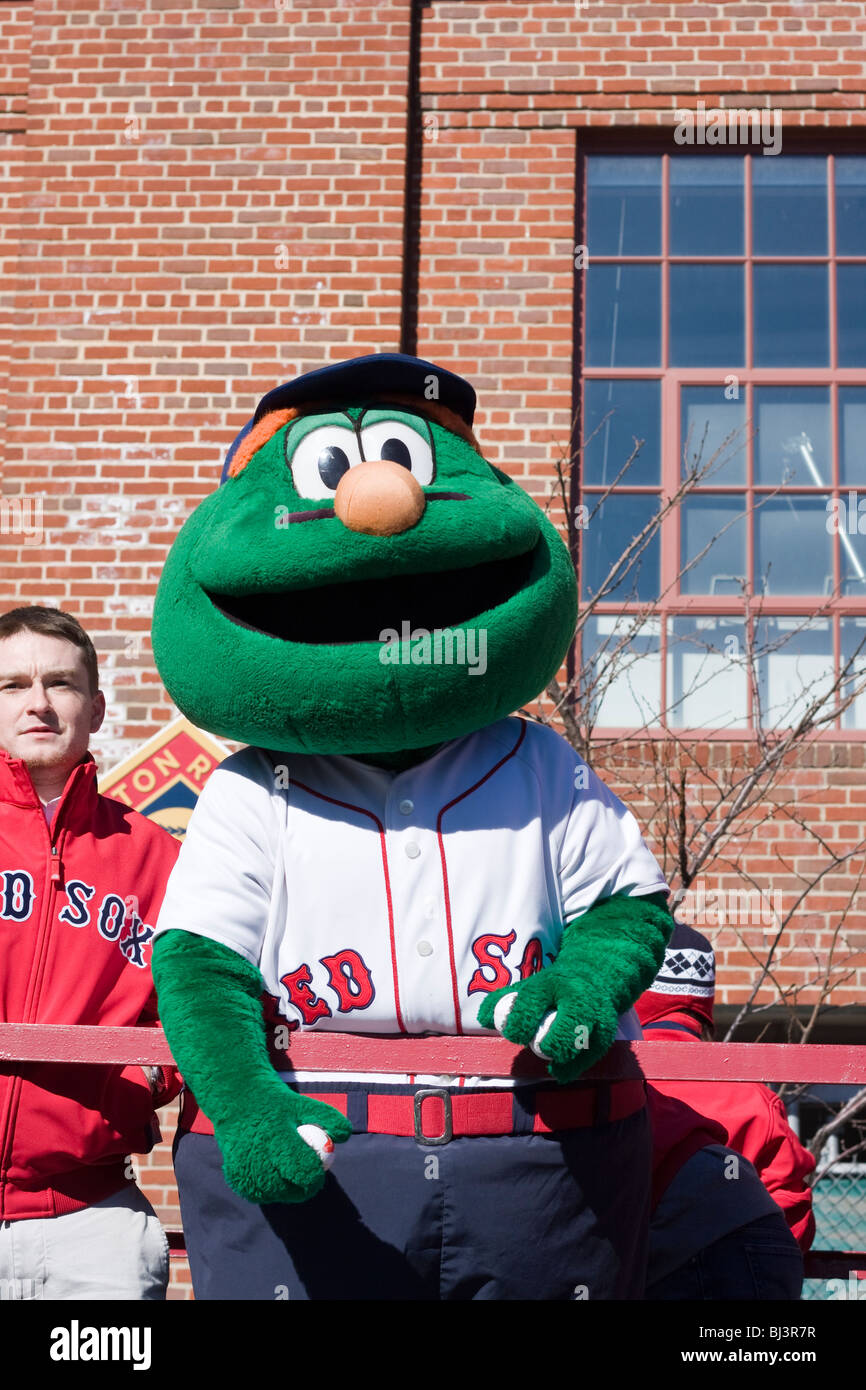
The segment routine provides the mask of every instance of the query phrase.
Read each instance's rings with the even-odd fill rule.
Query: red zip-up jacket
[[[771,1197],[783,1212],[792,1233],[804,1253],[810,1249],[816,1229],[812,1206],[812,1191],[804,1181],[815,1168],[816,1160],[801,1144],[788,1122],[784,1104],[774,1092],[757,1082],[654,1081],[649,1103],[654,1135],[654,1203],[681,1165],[705,1144],[721,1142],[750,1160]],[[676,1011],[674,1003],[670,1016],[642,1024],[646,1041],[700,1041],[700,1024],[689,1016]]]
[[[0,750],[0,1017],[1,1021],[47,1024],[156,1025],[156,998],[150,971],[150,940],[179,844],[168,832],[121,802],[97,793],[95,762],[89,753],[70,773],[50,828],[24,762]],[[11,1063],[0,1064],[0,1221],[50,1216],[81,1209],[127,1186],[126,1157],[133,1152],[148,1152],[160,1138],[153,1109],[176,1096],[181,1082],[175,1070],[164,1069],[154,1090],[141,1066]]]

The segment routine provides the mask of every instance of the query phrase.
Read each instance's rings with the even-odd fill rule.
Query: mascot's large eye
[[[408,469],[422,486],[429,484],[433,478],[433,455],[429,442],[410,426],[399,420],[382,420],[361,429],[361,442],[365,460],[387,459]]]
[[[294,484],[297,492],[303,498],[332,497],[343,474],[361,461],[356,435],[352,430],[333,425],[326,425],[312,430],[300,439],[289,460]]]

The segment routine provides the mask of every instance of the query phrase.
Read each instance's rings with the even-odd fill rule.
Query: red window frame
[[[744,179],[744,253],[734,256],[670,256],[669,178],[671,158],[689,158],[675,148],[672,129],[663,137],[579,135],[577,146],[577,241],[587,246],[586,265],[625,264],[661,265],[661,365],[657,367],[588,366],[583,360],[586,338],[584,277],[580,268],[575,269],[576,374],[574,412],[578,425],[579,484],[573,491],[573,505],[583,501],[591,512],[604,486],[583,484],[584,381],[592,379],[661,380],[661,487],[619,485],[622,492],[670,497],[679,485],[683,443],[681,436],[681,388],[687,386],[723,387],[726,376],[735,375],[745,399],[746,441],[746,484],[737,486],[708,483],[701,492],[751,497],[772,492],[846,499],[852,489],[866,498],[866,478],[855,486],[839,483],[838,387],[866,385],[866,367],[838,367],[836,266],[866,263],[866,248],[862,256],[835,256],[835,155],[865,153],[856,132],[842,132],[830,142],[826,134],[786,131],[778,160],[794,154],[821,155],[828,163],[828,250],[824,256],[752,256],[752,179]],[[744,293],[745,366],[681,368],[669,366],[670,264],[710,264],[724,265],[815,264],[828,266],[830,365],[817,368],[753,367],[753,276],[746,270]],[[680,508],[663,521],[659,540],[661,597],[651,610],[660,620],[660,723],[641,729],[641,736],[753,741],[755,736],[753,700],[748,692],[748,725],[738,728],[696,728],[669,723],[664,709],[667,702],[668,619],[680,616],[729,616],[753,623],[757,617],[807,617],[818,612],[832,624],[834,670],[839,673],[841,660],[840,618],[847,616],[866,617],[866,598],[854,595],[763,595],[754,593],[754,537],[751,516],[746,522],[747,606],[741,597],[672,593],[680,567]],[[832,474],[826,486],[754,484],[754,387],[799,385],[829,388]],[[586,178],[588,157],[613,154],[662,156],[661,247],[658,256],[594,256],[586,237]],[[866,729],[843,729],[839,718],[817,736],[824,740],[866,740]],[[641,612],[647,603],[600,602],[594,613],[599,617]],[[744,158],[765,158],[755,146],[713,147]],[[634,729],[598,724],[598,738],[620,738]],[[840,585],[840,538],[833,535],[834,590]],[[583,595],[582,548],[578,543],[578,577]],[[577,668],[582,666],[578,638]]]

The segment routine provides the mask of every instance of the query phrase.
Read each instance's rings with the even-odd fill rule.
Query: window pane
[[[721,365],[738,366],[744,363],[744,324],[743,269],[739,266],[687,265],[670,265],[670,361],[673,366]]]
[[[609,497],[593,512],[592,505],[588,527],[580,533],[582,548],[582,582],[584,597],[588,598],[598,594],[607,574],[620,558],[632,539],[639,534],[659,507],[659,497],[650,495],[616,494]],[[659,535],[657,530],[653,537],[628,569],[628,562],[618,567],[604,596],[604,601],[634,602],[657,598],[660,586]]]
[[[743,184],[744,162],[740,156],[701,155],[675,158],[670,161],[670,246],[672,255],[739,255],[744,251],[744,217]]]
[[[737,728],[746,726],[748,709],[748,681],[743,659],[746,648],[742,619],[703,617],[679,617],[669,620],[667,701],[669,724],[674,727],[709,728]]]
[[[811,366],[829,365],[828,277],[825,266],[800,266],[756,265],[753,269],[755,341],[754,356],[756,366]]]
[[[844,484],[866,486],[866,387],[839,387],[840,449],[840,481]]]
[[[755,591],[766,595],[803,594],[823,595],[833,593],[832,537],[828,525],[827,497],[793,497],[759,499],[754,515],[755,531]]]
[[[765,728],[788,727],[797,721],[815,700],[829,691],[834,682],[832,625],[828,618],[780,617],[758,620],[755,629],[755,646],[758,659],[758,685],[761,708],[760,723]],[[760,713],[756,710],[756,722]]]
[[[866,265],[838,265],[837,272],[838,362],[840,367],[857,367],[866,366]]]
[[[681,592],[740,596],[746,576],[746,534],[744,522],[744,505],[742,499],[729,496],[691,496],[684,500],[681,509],[681,570],[702,554],[681,577]]]
[[[702,469],[710,465],[705,481],[717,484],[735,485],[746,482],[746,459],[745,400],[726,399],[724,386],[712,387],[683,387],[681,398],[681,448],[683,476],[692,468]]]
[[[827,253],[826,160],[822,157],[793,156],[751,158],[753,189],[753,250],[755,255],[821,255]]]
[[[585,485],[610,485],[633,453],[636,439],[646,441],[621,480],[621,486],[658,486],[660,482],[660,434],[661,426],[660,383],[656,381],[586,379],[584,383],[584,422],[583,481]]]
[[[837,255],[866,255],[866,157],[840,155],[835,160],[836,246]]]
[[[582,631],[582,648],[584,659],[583,699],[588,703],[591,716],[599,725],[633,729],[658,724],[661,687],[660,619],[650,619],[637,627],[632,615],[611,615],[588,619]]]
[[[851,490],[829,504],[827,525],[832,534],[839,536],[841,593],[850,596],[866,597],[866,494],[859,494]]]
[[[840,620],[840,651],[842,668],[852,661],[851,670],[841,689],[842,697],[850,693],[866,675],[866,617],[844,618]],[[866,729],[866,689],[864,689],[843,712],[841,718],[842,727],[846,729]]]
[[[754,443],[754,475],[756,483],[773,486],[784,485],[829,486],[833,483],[830,438],[830,400],[828,387],[789,387],[755,388],[755,398],[757,431]]]
[[[591,265],[587,272],[587,364],[594,366],[657,366],[660,362],[661,320],[660,269],[656,266],[622,265]]]
[[[657,156],[634,157],[592,156],[587,159],[587,244],[590,256],[659,255],[661,248],[661,158]]]

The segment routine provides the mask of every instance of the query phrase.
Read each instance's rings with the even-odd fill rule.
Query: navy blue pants
[[[749,1223],[714,1242],[647,1290],[646,1299],[655,1301],[712,1300],[799,1300],[802,1292],[804,1263],[802,1254],[781,1210]]]
[[[647,1253],[650,1171],[650,1137],[646,1109],[622,1120],[560,1133],[457,1137],[436,1148],[405,1137],[356,1132],[340,1147],[323,1189],[307,1203],[254,1205],[237,1196],[224,1181],[220,1153],[212,1136],[179,1132],[175,1142],[175,1164],[195,1298],[209,1300],[505,1300],[640,1299],[643,1295]]]

